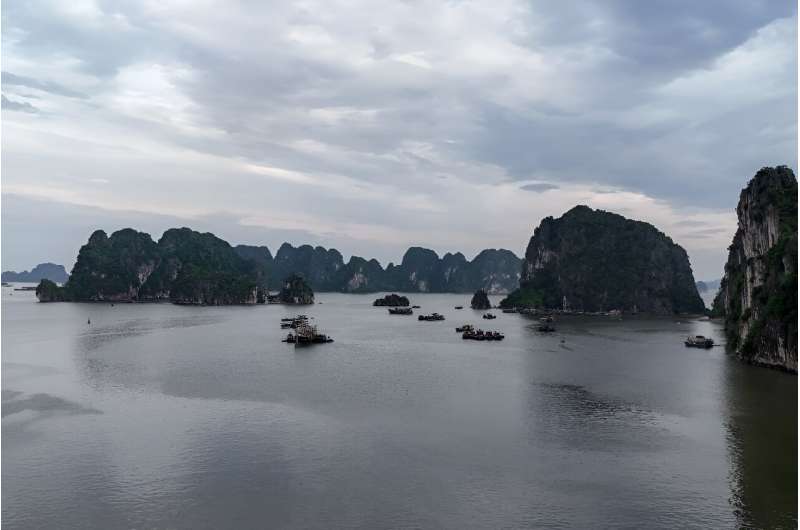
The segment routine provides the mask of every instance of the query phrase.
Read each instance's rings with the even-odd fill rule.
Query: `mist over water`
[[[193,307],[158,304],[37,304],[33,294],[3,288],[2,325],[2,516],[7,528],[283,528],[716,527],[795,527],[797,523],[797,377],[735,362],[719,347],[708,350],[686,349],[682,341],[687,334],[704,334],[725,341],[719,323],[681,318],[561,318],[555,334],[542,335],[528,316],[498,313],[498,319],[485,322],[478,311],[452,309],[469,303],[468,295],[409,295],[422,311],[446,314],[445,322],[423,322],[370,306],[376,295],[318,294],[315,306]],[[298,312],[307,313],[336,342],[302,349],[281,343],[280,318]],[[505,332],[503,342],[463,341],[453,328],[465,323]]]

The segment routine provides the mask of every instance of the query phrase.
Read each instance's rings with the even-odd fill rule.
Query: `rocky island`
[[[313,291],[301,274],[292,274],[284,280],[282,287],[279,294],[280,303],[296,305],[306,305],[314,303],[314,295]]]
[[[303,245],[296,247],[284,242],[273,258],[268,248],[243,245],[236,246],[235,251],[243,258],[257,261],[268,279],[268,288],[280,289],[280,279],[294,273],[302,274],[315,291],[362,293],[388,291],[413,292],[448,292],[467,293],[482,288],[491,293],[497,294],[510,292],[518,287],[521,260],[513,252],[502,249],[488,249],[481,251],[471,262],[461,253],[447,253],[440,258],[433,250],[420,247],[409,247],[398,266],[390,262],[384,270],[377,260],[353,256],[346,263],[340,251],[317,246]]]
[[[616,214],[583,206],[576,206],[557,219],[546,217],[536,229],[527,248],[521,271],[520,287],[501,302],[501,307],[533,307],[591,312],[617,310],[661,315],[679,313],[702,313],[706,309],[697,291],[686,251],[650,224],[625,218]]]
[[[102,230],[95,231],[79,252],[77,260],[69,279],[63,287],[55,287],[43,282],[36,291],[40,301],[112,301],[123,302],[168,300],[175,303],[205,305],[252,304],[263,298],[264,280],[262,273],[254,262],[241,258],[228,243],[209,233],[199,233],[186,228],[167,230],[156,244],[148,234],[129,229],[120,230],[109,236]]]
[[[68,275],[63,265],[59,265],[47,262],[49,263],[41,263],[37,265],[30,271],[24,271],[20,272],[12,271],[6,271],[2,272],[2,282],[38,282],[44,279],[63,284],[67,281]]]
[[[408,307],[411,303],[407,297],[399,295],[393,293],[387,295],[382,298],[377,299],[373,302],[373,306],[388,307]]]
[[[480,289],[476,291],[471,300],[471,308],[479,310],[486,310],[491,308],[491,304],[487,294],[485,290]]]
[[[797,372],[798,319],[797,308],[797,179],[789,167],[762,168],[741,193],[737,207],[738,227],[730,247],[724,275],[713,308],[714,315],[724,318],[729,349],[748,362]]]

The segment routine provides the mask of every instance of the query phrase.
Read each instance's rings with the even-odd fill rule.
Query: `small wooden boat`
[[[714,342],[713,339],[705,337],[701,335],[694,336],[689,336],[685,341],[685,347],[710,348],[714,346]]]
[[[419,321],[442,321],[446,319],[443,315],[433,312],[435,313],[433,313],[429,315],[419,315],[418,318]]]

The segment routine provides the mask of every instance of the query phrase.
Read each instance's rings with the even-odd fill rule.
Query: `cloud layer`
[[[27,204],[49,204],[66,219],[78,210],[94,212],[86,227],[110,229],[150,218],[156,233],[172,224],[203,225],[235,242],[278,244],[285,238],[336,246],[344,252],[397,261],[406,246],[417,244],[475,254],[480,248],[504,246],[521,254],[534,226],[546,215],[559,215],[578,201],[651,222],[687,248],[698,277],[720,276],[726,247],[735,228],[733,210],[739,190],[761,165],[796,165],[797,105],[796,11],[790,2],[665,2],[522,2],[501,0],[494,2],[244,2],[37,2],[9,4],[3,9],[3,268],[27,268],[33,264],[16,244],[11,225],[35,230],[42,261],[56,259],[70,265],[85,235],[60,242]],[[70,255],[50,255],[47,249],[70,244]]]

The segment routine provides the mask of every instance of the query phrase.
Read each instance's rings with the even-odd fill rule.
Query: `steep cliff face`
[[[367,260],[354,255],[346,265],[338,250],[306,245],[296,247],[284,242],[268,269],[270,288],[280,288],[279,279],[296,272],[303,275],[311,286],[317,291],[362,292],[373,292],[387,290],[410,292],[472,292],[480,287],[491,293],[506,293],[518,287],[521,260],[510,251],[502,249],[489,249],[482,251],[471,263],[460,253],[447,253],[441,258],[432,250],[420,247],[410,247],[399,265],[389,264],[384,270],[376,259]],[[251,253],[244,254],[241,246],[237,248],[241,255],[251,257]]]
[[[159,249],[148,234],[129,229],[115,231],[109,238],[103,230],[96,230],[90,237],[86,245],[81,248],[69,279],[65,285],[65,298],[80,301],[130,301],[138,299],[140,290],[160,260]]]
[[[119,230],[109,237],[102,231],[96,231],[80,250],[72,274],[60,293],[55,293],[50,285],[41,286],[40,300],[109,301],[146,301],[167,300],[182,304],[222,305],[256,303],[259,297],[260,273],[254,262],[242,258],[224,241],[208,233],[203,234],[184,228],[167,230],[157,244],[146,234],[130,229]]]
[[[714,302],[714,313],[724,317],[729,348],[747,361],[797,372],[797,181],[791,169],[783,167],[761,169],[741,193],[737,208],[738,228],[731,245],[720,290]]]
[[[491,308],[491,303],[485,290],[479,289],[472,297],[470,305],[472,309],[485,310]]]
[[[686,251],[650,224],[627,219],[619,215],[583,206],[576,206],[557,219],[546,217],[536,229],[527,248],[521,274],[520,288],[500,303],[504,306],[527,306],[568,309],[591,312],[612,310],[637,311],[654,314],[699,313],[704,312],[704,305],[697,291]]]

